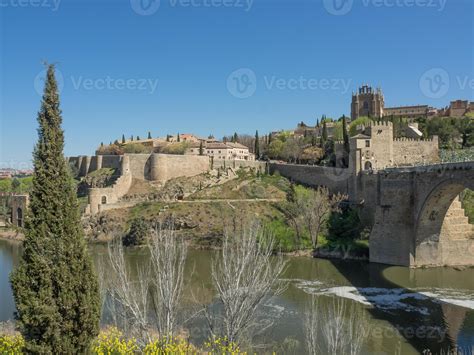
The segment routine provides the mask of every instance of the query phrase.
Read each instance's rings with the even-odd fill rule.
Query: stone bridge
[[[474,265],[474,226],[469,223],[459,200],[460,193],[467,188],[474,190],[474,162],[439,164],[405,168],[388,168],[377,171],[363,171],[356,174],[347,169],[300,166],[285,164],[270,164],[270,171],[277,172],[293,180],[307,185],[328,187],[332,192],[347,193],[351,202],[359,206],[364,223],[372,226],[370,237],[370,261],[381,263],[414,267],[449,265]]]
[[[378,191],[373,226],[370,238],[370,260],[375,262],[416,267],[423,266],[458,265],[474,265],[474,226],[469,223],[459,200],[460,193],[467,188],[474,190],[474,161],[463,163],[451,163],[409,168],[387,169],[378,173]]]

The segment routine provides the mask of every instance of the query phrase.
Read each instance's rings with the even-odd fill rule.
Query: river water
[[[305,353],[303,322],[310,300],[319,299],[317,307],[325,307],[335,299],[343,299],[367,320],[361,325],[369,329],[367,339],[363,346],[363,354],[419,354],[430,350],[432,354],[444,353],[457,347],[461,354],[474,354],[474,268],[457,271],[452,268],[414,269],[357,262],[335,261],[296,257],[289,257],[289,266],[282,278],[289,286],[283,294],[271,300],[263,311],[266,317],[273,320],[273,325],[258,340],[279,353]],[[212,251],[191,250],[188,254],[186,269],[184,303],[212,304],[214,295],[210,273],[212,259],[218,255]],[[21,249],[18,243],[0,240],[0,322],[13,318],[14,304],[8,280],[9,274],[20,258]],[[196,336],[196,341],[201,341],[206,334],[204,322],[197,317],[186,324],[192,333],[198,329],[202,333]],[[127,257],[135,263],[147,259],[144,250],[127,250]],[[106,247],[99,245],[91,245],[91,253],[95,261],[106,257]]]

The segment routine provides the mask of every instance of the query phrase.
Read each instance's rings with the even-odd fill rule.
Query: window
[[[101,201],[102,204],[106,204],[107,202],[107,197],[106,196],[102,196]]]
[[[23,212],[21,208],[17,208],[17,223],[18,227],[23,227]]]
[[[368,160],[365,164],[365,170],[372,170],[372,163],[369,161]]]
[[[370,140],[366,140],[365,143],[365,147],[370,147]]]

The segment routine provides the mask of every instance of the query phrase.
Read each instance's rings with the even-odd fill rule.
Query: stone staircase
[[[470,224],[467,216],[466,215],[458,196],[453,202],[447,212],[442,228],[442,234],[447,235],[449,239],[474,239],[474,225]]]

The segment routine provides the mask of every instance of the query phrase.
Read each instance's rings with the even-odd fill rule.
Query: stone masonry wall
[[[181,155],[159,154],[153,154],[152,157],[150,169],[150,179],[154,181],[158,181],[163,183],[171,179],[184,176],[194,176],[206,172],[210,169],[210,164],[209,157],[205,156]]]
[[[302,165],[270,163],[270,173],[278,172],[281,175],[289,179],[299,183],[314,187],[321,186],[327,187],[331,192],[336,193],[338,192],[347,194],[349,190],[349,183],[351,179],[351,175],[349,169]]]
[[[440,161],[439,156],[438,137],[434,137],[430,140],[418,140],[406,138],[396,139],[393,142],[393,153],[394,165],[397,166],[409,165],[423,163],[436,163]]]

